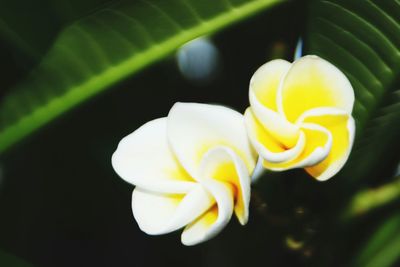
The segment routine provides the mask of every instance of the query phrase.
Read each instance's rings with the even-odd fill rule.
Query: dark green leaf
[[[34,266],[30,264],[21,259],[17,258],[16,256],[12,255],[0,250],[0,266],[17,267],[32,267]]]
[[[395,215],[390,218],[380,225],[376,231],[368,238],[367,242],[356,257],[353,266],[376,267],[388,267],[393,265],[400,257],[400,215]]]
[[[356,99],[353,115],[356,119],[357,129],[356,143],[350,160],[342,174],[346,176],[348,180],[356,181],[368,174],[373,177],[372,171],[380,172],[379,178],[384,176],[381,172],[389,168],[389,163],[393,163],[399,158],[398,153],[393,153],[400,145],[399,139],[400,133],[400,82],[399,78],[400,70],[400,2],[391,0],[359,1],[333,0],[317,0],[310,3],[311,8],[307,39],[308,53],[319,55],[339,67],[348,77],[354,87]]]
[[[206,1],[188,0],[150,1],[144,0],[134,4],[130,1],[124,1],[110,8],[105,8],[65,29],[60,35],[37,69],[33,71],[31,76],[17,87],[12,94],[6,96],[0,108],[0,152],[4,150],[27,135],[83,101],[95,95],[119,81],[170,54],[183,44],[197,37],[215,32],[283,0],[210,0]]]
[[[99,6],[102,6],[110,0],[87,0],[83,1],[77,0],[60,0],[56,1],[48,0],[29,1],[25,0],[2,0],[0,6],[0,39],[14,48],[14,50],[18,50],[28,59],[36,62],[44,54],[59,30],[65,25],[78,18],[87,14]],[[1,51],[5,53],[8,51]]]

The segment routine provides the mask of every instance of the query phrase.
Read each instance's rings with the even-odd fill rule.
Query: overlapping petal
[[[337,68],[326,60],[316,56],[305,56],[294,62],[292,66],[283,79],[277,95],[278,109],[290,122],[294,122],[298,119],[300,115],[309,110],[321,107],[331,107],[340,109],[351,115],[354,102],[354,91],[347,77]]]
[[[249,211],[248,208],[250,200],[250,186],[251,182],[248,171],[244,163],[236,153],[231,149],[227,147],[219,146],[208,151],[204,157],[201,166],[201,175],[202,179],[209,179],[227,184],[228,184],[232,187],[235,201],[234,211],[240,223],[243,225],[247,223]]]
[[[327,180],[338,172],[344,165],[351,151],[355,130],[354,121],[351,115],[354,102],[354,94],[352,86],[344,74],[330,63],[316,56],[304,56],[292,64],[281,60],[274,60],[262,66],[254,75],[250,83],[249,95],[250,107],[245,113],[245,121],[249,138],[262,159],[263,166],[268,169],[279,171],[295,168],[303,168],[318,180]]]
[[[297,157],[292,160],[286,162],[280,163],[275,163],[264,160],[263,163],[264,167],[271,170],[280,171],[286,170],[294,168],[302,168],[315,165],[327,157],[331,150],[332,144],[332,136],[330,132],[326,129],[316,124],[308,123],[303,123],[301,129],[305,136],[305,143],[307,144],[302,151]]]
[[[262,125],[258,119],[254,114],[253,109],[250,108],[246,110],[244,117],[245,117],[245,123],[250,141],[262,158],[269,162],[274,163],[280,163],[290,161],[296,158],[303,151],[305,143],[305,137],[303,132],[299,131],[299,136],[297,142],[293,147],[287,148],[270,134],[270,132]]]
[[[243,115],[229,108],[223,106],[191,103],[176,103],[171,109],[168,116],[168,140],[178,160],[193,177],[197,177],[200,163],[206,152],[212,148],[218,146],[230,147],[245,163],[250,173],[254,168],[256,163],[255,160],[256,156],[255,152],[251,147],[247,138],[247,134],[243,124]]]
[[[164,234],[185,227],[182,236],[182,242],[187,245],[193,245],[204,241],[216,235],[229,222],[234,212],[242,225],[248,221],[248,207],[250,199],[250,175],[256,165],[256,155],[247,138],[242,115],[226,107],[189,103],[178,103],[171,110],[167,118],[158,119],[147,123],[121,141],[112,158],[113,167],[122,178],[136,186],[132,196],[132,208],[134,216],[141,230],[151,235]]]
[[[215,201],[214,197],[206,190],[201,186],[197,184],[192,190],[192,191],[186,194],[176,194],[156,193],[139,188],[135,188],[132,197],[132,208],[134,216],[141,230],[148,234],[155,235],[168,233],[179,229],[192,222],[214,205]]]
[[[194,245],[210,239],[219,233],[226,225],[230,220],[233,212],[234,202],[234,190],[231,184],[218,181],[211,179],[204,179],[203,184],[207,189],[215,198],[216,204],[199,218],[186,226],[181,237],[182,243],[186,245]]]
[[[279,143],[288,148],[292,148],[297,144],[300,133],[298,127],[292,123],[288,121],[285,117],[278,113],[278,89],[282,79],[289,70],[291,66],[289,62],[282,60],[273,60],[261,66],[254,74],[250,82],[249,95],[249,99],[252,111],[266,131]]]
[[[318,180],[323,181],[328,179],[336,174],[343,166],[349,157],[353,143],[355,134],[355,122],[351,115],[342,110],[334,108],[319,108],[317,109],[311,110],[303,115],[302,121],[306,123],[311,123],[320,125],[328,130],[332,136],[332,148],[328,156],[321,162],[313,166],[306,168],[307,172]]]

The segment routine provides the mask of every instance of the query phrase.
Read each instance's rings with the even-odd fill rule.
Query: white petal
[[[303,122],[309,123],[310,119],[310,118],[314,118],[326,115],[333,116],[345,116],[349,114],[348,112],[342,109],[335,108],[329,107],[319,107],[321,108],[317,108],[311,109],[306,111],[300,115],[296,122],[296,126],[297,124],[300,128]]]
[[[242,225],[246,224],[248,220],[250,196],[250,186],[251,182],[250,175],[244,163],[234,151],[225,147],[216,147],[216,148],[209,150],[204,157],[201,167],[201,177],[210,178],[214,180],[225,182],[230,184],[234,187],[235,213],[239,221]]]
[[[224,147],[216,147],[206,153],[201,163],[200,181],[214,197],[218,205],[215,206],[194,222],[186,227],[182,235],[182,243],[186,245],[194,245],[207,240],[218,234],[226,225],[229,221],[234,210],[240,222],[243,224],[247,223],[248,217],[248,209],[250,198],[250,179],[248,170],[242,160],[237,156],[235,152],[228,148]]]
[[[119,176],[128,182],[137,186],[143,189],[159,192],[172,193],[183,193],[188,192],[193,189],[194,181],[186,172],[175,158],[169,147],[167,139],[167,121],[165,117],[148,122],[129,135],[122,139],[112,157],[112,166]]]
[[[243,116],[239,113],[231,109],[222,106],[192,103],[176,103],[172,108],[168,116],[168,137],[171,147],[175,153],[179,161],[192,176],[196,178],[198,175],[200,163],[205,153],[210,149],[217,146],[225,146],[235,151],[245,163],[250,173],[254,168],[256,161],[256,154],[249,143],[243,121]]]
[[[286,120],[286,118],[280,114],[274,111],[267,108],[261,104],[255,96],[250,89],[249,97],[252,113],[253,111],[254,115],[260,123],[277,141],[281,143],[286,147],[293,147],[298,142],[299,134],[299,128],[295,125]]]
[[[260,67],[251,78],[249,92],[249,97],[251,108],[256,117],[266,130],[278,141],[286,147],[293,147],[297,142],[299,135],[299,128],[287,121],[285,117],[278,113],[277,102],[277,94],[279,86],[285,75],[291,67],[291,63],[280,59],[270,61]]]
[[[263,162],[264,167],[271,170],[278,171],[282,171],[295,168],[302,168],[312,166],[322,161],[329,155],[332,145],[332,136],[330,132],[325,128],[319,125],[311,123],[302,123],[301,128],[304,134],[305,138],[305,146],[302,152],[298,157],[293,160],[281,163],[273,163],[266,161]]]
[[[306,171],[318,180],[323,181],[328,180],[341,170],[349,156],[353,145],[355,133],[355,122],[351,115],[342,110],[334,108],[315,108],[317,109],[310,110],[304,113],[299,119],[299,123],[311,123],[320,125],[328,130],[332,136],[332,147],[330,152],[326,159],[314,166],[306,168]]]
[[[254,115],[251,109],[247,109],[244,116],[245,118],[245,123],[249,138],[252,144],[259,154],[263,159],[273,163],[280,163],[289,161],[294,159],[298,157],[303,150],[305,143],[305,138],[304,133],[300,131],[299,137],[294,147],[288,149],[275,139],[263,126]]]
[[[256,166],[251,176],[251,182],[252,184],[257,183],[258,180],[264,175],[265,171],[265,169],[262,163],[263,163],[263,158],[261,157],[260,156],[257,162]]]
[[[210,179],[205,179],[202,184],[206,186],[209,191],[216,199],[217,205],[215,206],[195,221],[186,226],[182,234],[181,239],[182,243],[189,246],[197,244],[208,240],[212,238],[216,235],[227,225],[231,218],[233,211],[233,187],[229,183],[225,183]]]
[[[253,75],[250,81],[250,85],[249,92],[258,100],[261,105],[272,111],[277,112],[277,93],[280,82],[292,65],[288,61],[277,59],[268,62],[261,66],[257,70]]]
[[[132,210],[135,218],[141,230],[150,235],[157,235],[171,232],[183,227],[196,219],[216,203],[214,199],[201,185],[196,185],[196,187],[189,193],[185,195],[183,194],[179,195],[156,193],[147,191],[136,187],[132,196]]]
[[[285,76],[278,91],[278,109],[281,114],[284,114],[289,121],[294,122],[298,119],[301,114],[308,110],[321,107],[331,107],[341,109],[349,114],[352,112],[354,101],[354,91],[347,77],[336,67],[327,61],[316,56],[305,56],[295,61],[290,69]]]
[[[343,167],[347,161],[350,155],[351,150],[353,145],[355,133],[355,122],[353,118],[349,117],[347,124],[348,138],[348,146],[343,154],[335,161],[331,162],[331,163],[324,171],[319,173],[320,174],[314,174],[313,169],[315,169],[315,167],[313,167],[306,169],[307,172],[314,176],[317,180],[321,181],[325,181],[331,178],[339,172]]]

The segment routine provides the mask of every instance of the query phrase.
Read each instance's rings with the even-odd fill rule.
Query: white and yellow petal
[[[294,122],[298,120],[299,116],[308,110],[321,107],[331,107],[340,109],[351,115],[354,102],[354,91],[349,81],[343,73],[336,67],[327,61],[317,56],[306,56],[299,59],[293,63],[290,69],[285,76],[277,93],[278,100],[278,109],[280,113],[285,115],[290,122]]]
[[[268,169],[276,171],[282,171],[295,168],[302,168],[306,167],[313,166],[324,160],[329,154],[331,150],[333,138],[331,133],[325,128],[319,125],[311,123],[303,123],[301,126],[301,130],[305,137],[305,144],[304,148],[300,154],[293,160],[281,163],[276,163],[270,162],[266,160],[263,161],[263,166]]]
[[[267,62],[256,70],[252,77],[250,81],[250,88],[249,93],[253,94],[260,104],[269,109],[276,112],[278,111],[277,106],[277,92],[282,78],[290,68],[292,64],[287,61],[278,59]]]
[[[193,177],[197,179],[199,175],[199,167],[204,155],[209,150],[217,146],[223,146],[228,147],[234,151],[244,162],[249,172],[254,169],[256,162],[256,154],[249,143],[243,121],[243,115],[231,109],[222,106],[192,103],[177,103],[172,108],[168,116],[168,137],[169,143],[178,160]]]
[[[215,198],[216,204],[196,220],[186,226],[182,234],[181,239],[182,243],[189,246],[194,245],[209,240],[218,234],[228,223],[232,217],[234,206],[234,187],[229,183],[219,181],[211,179],[203,179],[202,183],[213,196]]]
[[[253,109],[248,108],[245,113],[244,117],[245,119],[245,123],[249,139],[252,144],[259,154],[261,158],[269,162],[274,163],[281,163],[291,161],[297,158],[304,149],[305,141],[305,137],[303,132],[299,130],[299,136],[296,144],[292,147],[287,147],[276,139],[259,121],[254,114]]]
[[[330,179],[333,176],[340,171],[346,162],[350,154],[354,139],[355,133],[355,122],[351,115],[342,110],[333,108],[320,108],[318,109],[310,110],[303,115],[301,119],[302,123],[310,123],[317,124],[327,129],[332,134],[332,147],[327,157],[321,162],[305,169],[307,172],[318,180],[323,181]]]
[[[250,140],[262,159],[263,166],[268,169],[279,171],[295,168],[303,168],[318,180],[327,180],[339,171],[347,160],[353,143],[355,126],[351,114],[354,102],[354,91],[349,81],[341,71],[329,62],[316,56],[305,56],[291,64],[285,61],[274,60],[263,65],[254,75],[251,82],[249,95],[250,101],[250,107],[245,114],[246,127]],[[271,101],[275,97],[276,102]]]
[[[112,166],[121,178],[130,183],[147,190],[164,193],[186,193],[192,190],[196,183],[185,170],[176,159],[168,144],[167,137],[167,118],[162,118],[148,122],[132,133],[121,140],[117,148],[112,157]]]
[[[256,154],[248,141],[242,115],[228,108],[212,105],[178,103],[171,110],[167,118],[158,119],[147,123],[121,141],[112,158],[113,167],[122,178],[136,186],[132,196],[132,208],[134,216],[141,230],[152,235],[164,234],[185,227],[182,237],[182,242],[187,245],[192,245],[202,242],[211,238],[221,231],[231,218],[234,211],[241,224],[245,224],[248,219],[248,209],[250,198],[250,175],[256,165]]]
[[[285,75],[291,67],[291,63],[283,60],[272,60],[259,68],[251,78],[249,92],[249,99],[252,111],[262,125],[269,133],[274,138],[285,147],[294,147],[298,141],[299,135],[299,130],[297,126],[286,120],[285,117],[278,113],[277,97],[278,89]]]
[[[187,245],[193,245],[212,238],[222,230],[230,220],[233,212],[234,212],[239,221],[242,225],[246,224],[248,220],[250,196],[250,175],[244,163],[234,151],[226,147],[220,146],[209,150],[203,158],[200,168],[200,182],[215,198],[216,204],[200,217],[186,227],[182,235],[182,242]]]
[[[251,181],[250,174],[241,158],[232,150],[230,148],[219,146],[221,147],[216,147],[208,151],[204,157],[201,166],[201,171],[200,182],[203,182],[203,179],[209,179],[229,184],[233,189],[233,195],[232,197],[235,204],[234,208],[235,214],[239,221],[242,225],[246,224],[248,220],[250,197],[250,189]]]
[[[198,183],[189,194],[176,194],[156,193],[139,188],[135,188],[132,197],[132,209],[134,217],[139,226],[140,229],[144,232],[151,235],[156,235],[168,233],[179,229],[194,221],[214,205],[215,201],[214,197]]]

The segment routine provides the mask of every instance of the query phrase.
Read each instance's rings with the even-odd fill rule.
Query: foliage
[[[355,90],[356,100],[353,114],[357,124],[357,136],[351,157],[345,168],[336,179],[338,179],[337,189],[341,192],[347,192],[345,197],[338,201],[337,207],[351,205],[344,210],[345,217],[349,216],[349,209],[353,219],[347,231],[357,231],[362,234],[360,226],[368,219],[362,215],[377,207],[390,203],[399,197],[397,193],[397,181],[384,186],[376,192],[356,194],[354,200],[350,200],[356,191],[366,186],[382,184],[386,177],[392,177],[400,158],[398,151],[400,144],[398,137],[400,136],[400,79],[400,3],[396,1],[363,1],[324,0],[320,1],[311,1],[306,44],[308,52],[319,55],[339,67],[349,78]],[[383,222],[369,240],[362,240],[367,243],[354,266],[389,266],[394,263],[400,254],[398,243],[398,218],[393,218]],[[341,237],[334,246],[344,248],[341,253],[347,248],[346,243],[354,245],[350,238]],[[396,213],[397,209],[393,208],[386,213]],[[333,235],[340,235],[339,231],[333,231]],[[346,230],[339,228],[342,233]]]
[[[399,249],[400,245],[400,231],[399,233],[400,216],[397,214],[385,220],[382,224],[378,226],[378,230],[371,235],[370,239],[362,248],[360,252],[353,261],[353,266],[361,266],[372,267],[376,266],[383,267],[392,266],[400,257]]]
[[[399,88],[400,60],[400,4],[395,1],[366,1],[362,3],[357,1],[326,0],[322,1],[312,1],[311,5],[307,43],[309,52],[316,54],[330,61],[341,69],[349,78],[355,90],[356,100],[353,114],[357,123],[357,138],[351,162],[345,174],[351,180],[357,181],[374,170],[379,169],[380,165],[376,158],[385,156],[385,160],[390,162],[390,157],[399,158],[397,154],[387,155],[389,151],[399,144],[396,140],[400,133],[400,126],[397,122],[400,118],[400,92]],[[376,171],[375,175],[382,174]]]
[[[256,219],[265,219],[267,223],[259,222],[264,232],[272,235],[276,232],[285,237],[296,251],[304,256],[311,255],[309,243],[319,249],[312,261],[317,266],[326,266],[331,258],[325,257],[330,254],[338,260],[331,264],[359,266],[391,266],[398,262],[400,255],[399,218],[397,205],[399,198],[398,180],[393,176],[400,159],[400,78],[400,2],[391,0],[348,1],[344,0],[309,0],[307,4],[307,26],[304,33],[305,54],[316,54],[328,60],[341,69],[349,78],[355,90],[356,98],[354,113],[357,125],[357,134],[353,151],[349,162],[340,174],[327,183],[319,184],[296,171],[284,173],[266,173],[268,177],[255,186],[261,197],[253,202]],[[32,5],[35,11],[46,19],[38,20],[34,17],[35,12],[27,13],[20,24],[12,15],[18,5],[28,1],[20,0],[5,8],[0,8],[0,38],[32,67],[32,71],[11,88],[1,101],[0,110],[0,154],[35,131],[79,104],[93,97],[154,63],[166,58],[182,45],[197,37],[216,33],[220,30],[283,1],[279,0],[202,0],[177,0],[107,1],[103,0],[81,1],[61,1],[52,8]],[[298,242],[294,237],[298,227],[301,233],[307,232],[307,236]],[[33,34],[34,30],[45,26],[51,20],[48,31]],[[234,257],[230,246],[226,256]],[[249,233],[259,242],[257,233]],[[319,231],[314,231],[316,223],[320,225]],[[285,212],[277,215],[276,210]],[[256,215],[260,208],[262,215]],[[258,30],[263,31],[264,24]]]
[[[132,74],[165,57],[187,42],[197,37],[213,33],[229,25],[275,4],[283,0],[223,1],[143,1],[136,3],[129,1],[123,1],[111,6],[97,11],[96,13],[74,23],[63,30],[39,64],[27,79],[16,86],[9,95],[5,97],[0,108],[0,152],[7,148],[36,129],[44,125],[74,106],[102,91]]]

